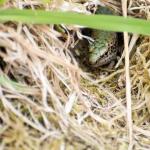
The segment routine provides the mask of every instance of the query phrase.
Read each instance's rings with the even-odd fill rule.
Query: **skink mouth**
[[[91,66],[95,68],[96,68],[104,66],[109,64],[113,61],[115,61],[117,57],[116,58],[116,53],[113,53],[108,56],[103,57],[102,59],[97,61],[96,63]]]

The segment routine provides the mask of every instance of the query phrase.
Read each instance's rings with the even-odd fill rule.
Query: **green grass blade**
[[[87,15],[75,13],[67,12],[57,12],[51,11],[51,12],[39,10],[24,10],[12,9],[8,9],[6,10],[0,10],[0,20],[1,22],[10,21],[14,21],[26,23],[39,24],[68,24],[75,24],[92,28],[105,30],[112,31],[116,31],[121,32],[125,31],[133,33],[143,34],[146,35],[150,35],[150,21],[146,20],[131,18],[124,18],[120,16],[97,15]]]
[[[3,86],[9,89],[15,90],[20,92],[23,93],[30,93],[34,90],[35,91],[32,87],[28,87],[28,86],[21,83],[16,83],[18,82],[13,81],[6,76],[4,75],[0,75],[0,86]]]

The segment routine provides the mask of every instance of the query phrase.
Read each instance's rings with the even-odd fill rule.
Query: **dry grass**
[[[125,51],[126,65],[124,65],[124,53],[118,62],[117,67],[109,75],[106,71],[102,71],[96,76],[89,72],[83,71],[78,65],[77,61],[72,54],[70,50],[70,46],[74,47],[76,40],[73,35],[77,32],[78,38],[84,37],[77,26],[63,26],[63,30],[56,29],[53,25],[29,25],[12,22],[0,23],[0,117],[0,149],[8,150],[16,149],[29,150],[68,149],[66,150],[77,149],[102,149],[109,150],[113,149],[120,150],[132,149],[137,150],[146,150],[150,149],[150,64],[150,37],[134,35],[129,35],[130,40],[129,45],[125,34]],[[8,1],[3,7],[7,8],[14,7],[22,8],[27,7],[34,9],[38,7],[46,9],[55,9],[79,11],[87,14],[86,6],[90,6],[97,3],[88,1],[81,4],[79,0],[75,0],[71,2],[57,1],[53,0],[49,5],[43,4],[39,0],[13,1]],[[128,14],[137,17],[141,17],[149,19],[150,14],[149,11],[150,3],[145,0],[129,0],[128,7]],[[126,3],[122,4],[116,0],[107,1],[103,0],[100,4],[108,5],[120,12],[123,7],[126,16]],[[71,7],[65,7],[67,3]],[[130,54],[130,62],[128,57]],[[131,91],[130,86],[129,81],[131,84]]]

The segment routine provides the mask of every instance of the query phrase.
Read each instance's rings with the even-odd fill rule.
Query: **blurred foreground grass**
[[[149,35],[150,35],[150,21],[141,19],[131,18],[126,18],[119,16],[99,15],[88,15],[76,13],[66,12],[60,12],[52,11],[48,12],[43,10],[27,10],[11,9],[2,10],[2,8],[0,11],[0,20],[1,22],[12,21],[35,24],[68,24],[66,25],[74,24],[88,27],[98,29],[113,31],[123,32],[123,31],[140,34]]]

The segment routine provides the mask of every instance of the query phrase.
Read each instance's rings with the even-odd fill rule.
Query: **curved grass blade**
[[[1,22],[10,21],[14,21],[26,23],[39,24],[74,24],[92,28],[105,30],[110,31],[114,31],[121,32],[126,31],[126,32],[142,34],[146,35],[150,35],[150,22],[149,20],[145,20],[132,18],[126,18],[119,16],[99,15],[88,15],[76,13],[66,12],[59,12],[49,11],[51,12],[40,10],[26,10],[12,9],[8,9],[6,10],[0,10],[0,20]]]

